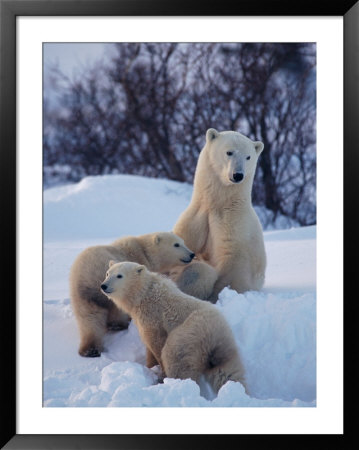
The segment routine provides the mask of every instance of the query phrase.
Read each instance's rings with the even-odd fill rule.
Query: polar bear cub
[[[222,314],[210,303],[199,300],[184,293],[169,279],[149,271],[145,266],[130,262],[115,263],[111,260],[106,276],[101,286],[102,291],[119,307],[132,317],[138,328],[140,336],[147,349],[147,366],[151,367],[156,364],[160,364],[164,376],[183,379],[190,378],[199,384],[202,377],[209,383],[215,393],[229,380],[238,381],[245,385],[244,371],[231,329]]]
[[[159,232],[137,236],[133,236],[121,238],[109,245],[101,245],[89,247],[79,254],[71,267],[70,276],[70,293],[72,306],[78,325],[80,337],[79,355],[87,357],[99,357],[103,349],[103,338],[108,330],[119,330],[127,327],[130,319],[127,313],[120,309],[101,292],[100,285],[105,276],[110,260],[123,261],[133,261],[144,265],[151,270],[161,272],[168,271],[175,266],[189,264],[195,255],[184,244],[183,240],[171,232]]]

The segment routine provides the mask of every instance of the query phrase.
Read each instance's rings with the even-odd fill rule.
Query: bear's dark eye
[[[226,152],[228,156],[232,156],[233,154],[233,152],[232,151],[228,151]]]
[[[250,160],[250,156],[246,156],[248,157],[245,159]]]
[[[119,274],[118,273],[117,278],[122,278],[122,276],[123,275]]]
[[[179,247],[180,246],[177,242],[176,244],[175,242],[174,247]]]

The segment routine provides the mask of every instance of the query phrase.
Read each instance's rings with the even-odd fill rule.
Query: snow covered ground
[[[264,289],[260,292],[237,293],[227,287],[222,291],[216,306],[226,317],[233,331],[246,371],[250,396],[246,395],[240,383],[228,382],[215,399],[209,400],[200,395],[200,388],[191,380],[165,379],[163,384],[157,384],[155,373],[144,366],[145,350],[135,325],[131,323],[128,330],[108,334],[105,341],[106,351],[98,358],[82,358],[77,353],[79,340],[77,329],[69,298],[68,275],[73,260],[80,251],[90,245],[108,243],[121,236],[142,234],[150,232],[171,230],[179,215],[189,203],[193,187],[183,183],[124,175],[87,177],[78,183],[44,190],[43,357],[43,404],[48,407],[141,406],[268,407],[316,406],[316,227],[294,228],[283,230],[271,230],[264,233],[268,264]]]

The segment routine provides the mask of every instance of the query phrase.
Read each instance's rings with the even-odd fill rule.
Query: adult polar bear
[[[230,131],[219,132],[211,127],[206,134],[206,143],[200,154],[195,174],[193,195],[189,206],[181,215],[174,227],[174,233],[183,238],[187,246],[195,252],[197,257],[206,261],[216,269],[219,275],[208,300],[216,302],[219,293],[224,287],[229,286],[239,292],[261,289],[264,283],[266,259],[262,227],[252,205],[251,196],[252,186],[258,158],[264,147],[261,141],[253,141],[238,132]]]

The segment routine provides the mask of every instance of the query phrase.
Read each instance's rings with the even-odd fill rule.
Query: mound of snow
[[[109,238],[126,235],[136,235],[153,232],[171,230],[179,215],[186,207],[192,195],[192,185],[161,179],[154,179],[130,175],[107,175],[95,177],[86,177],[78,183],[44,190],[44,241],[64,239],[72,240],[77,239],[81,240],[90,238]]]

